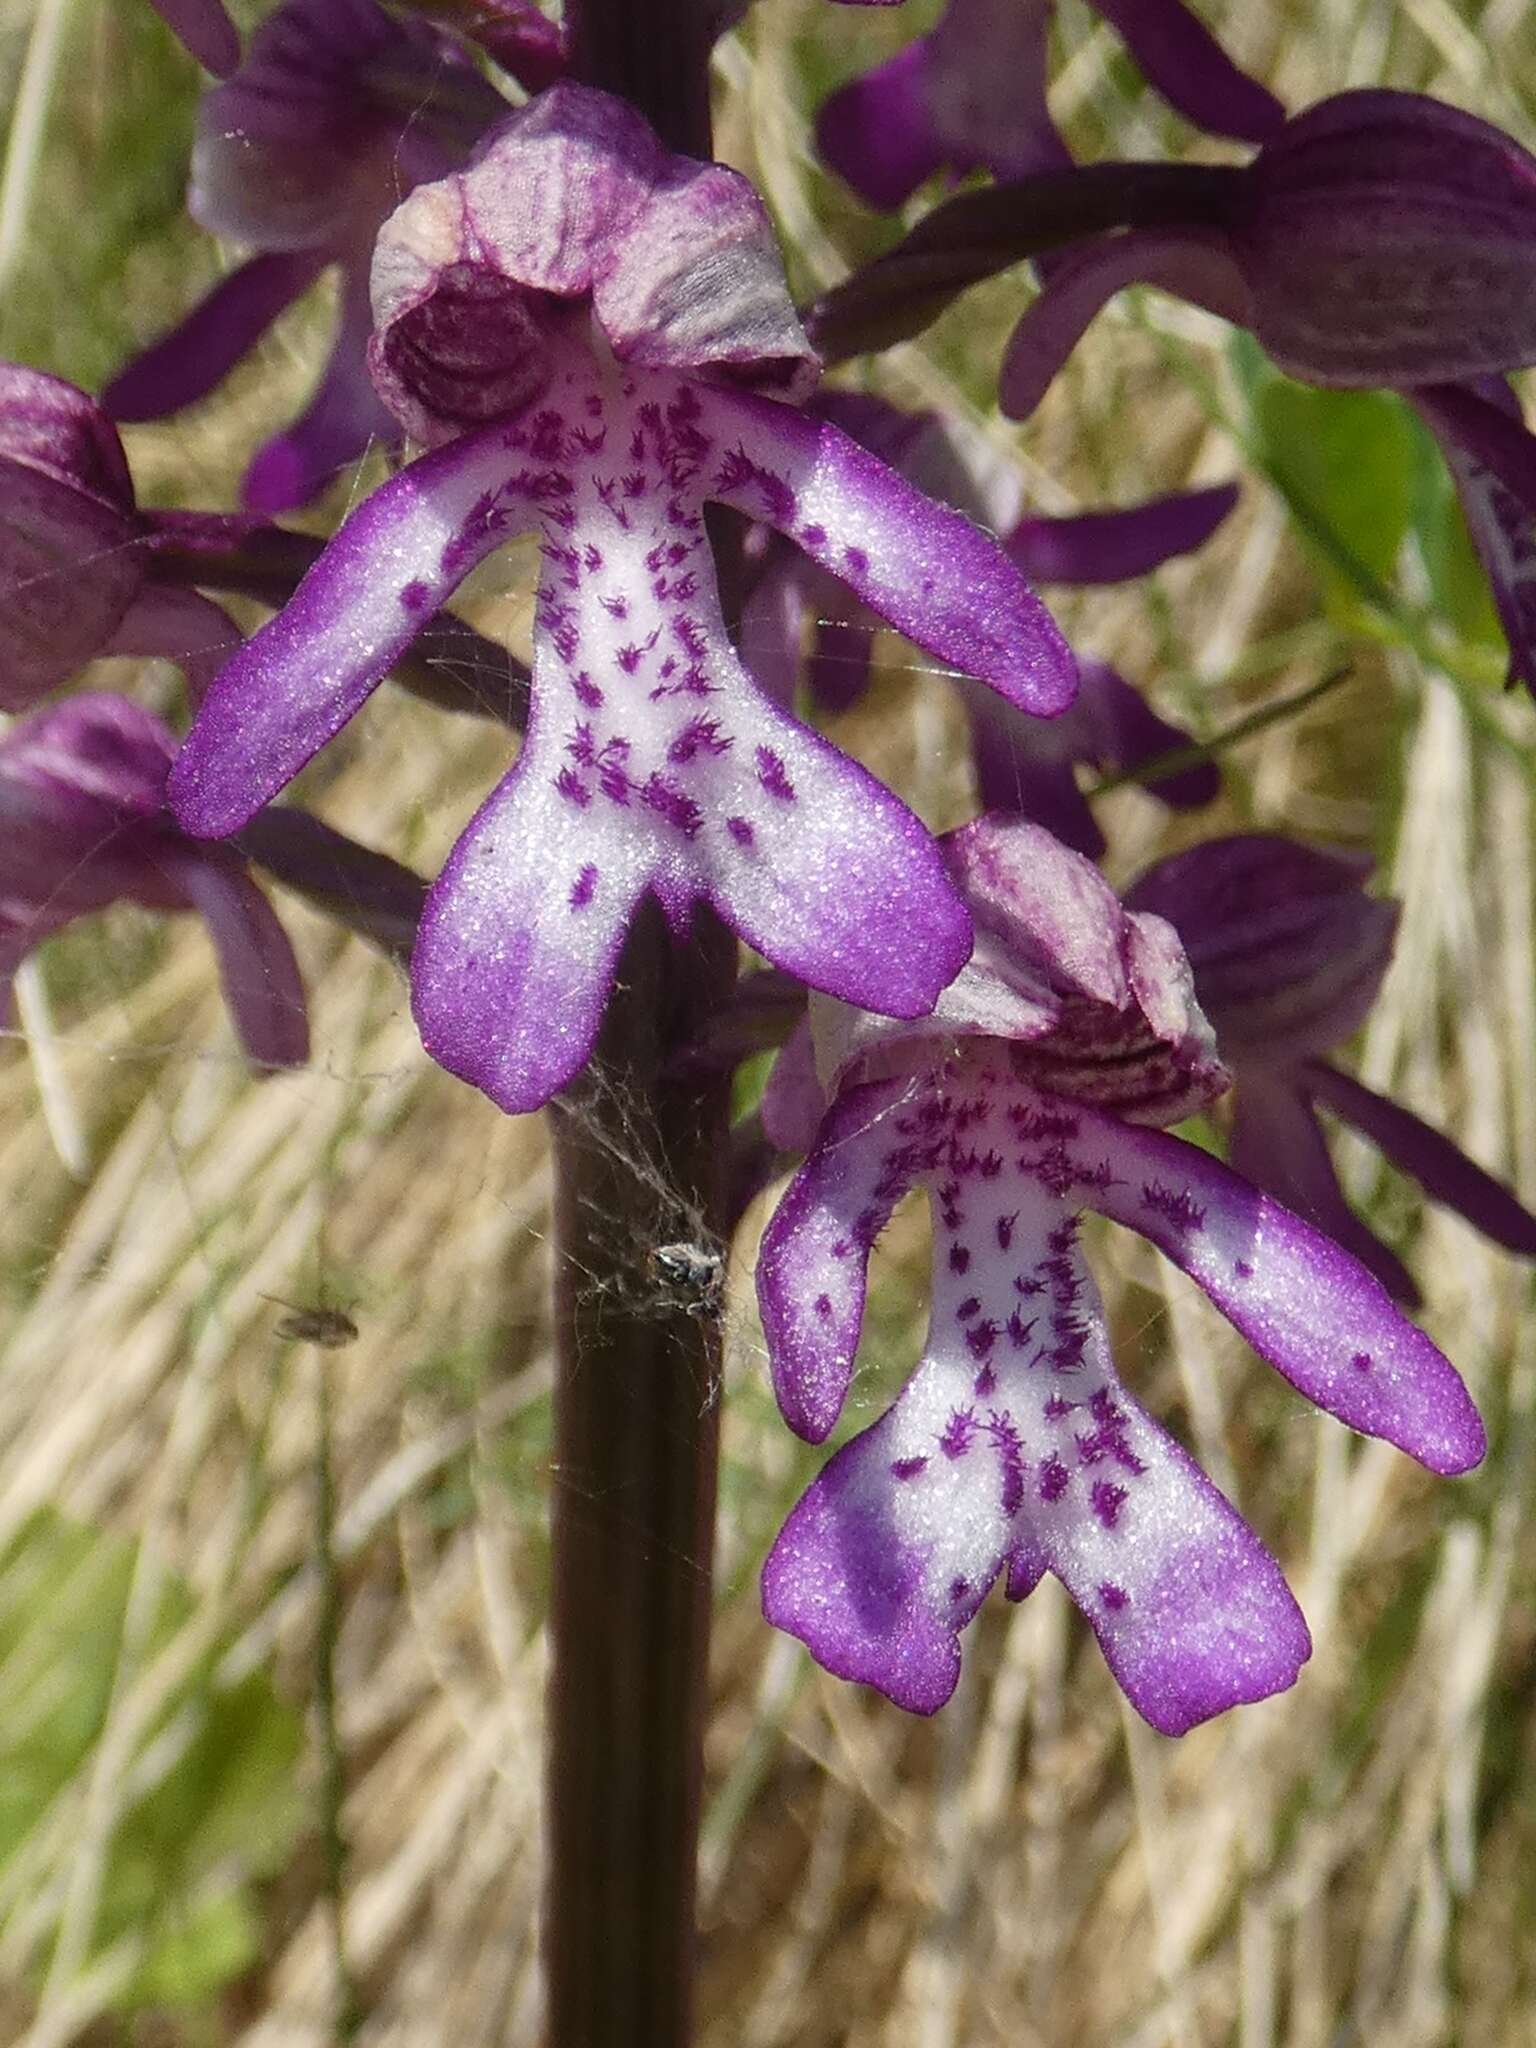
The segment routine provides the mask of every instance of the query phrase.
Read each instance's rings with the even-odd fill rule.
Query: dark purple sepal
[[[1368,1137],[1399,1169],[1415,1181],[1432,1200],[1462,1216],[1485,1236],[1521,1257],[1536,1257],[1536,1219],[1509,1187],[1468,1158],[1453,1141],[1408,1110],[1322,1060],[1307,1060],[1299,1078],[1306,1094]]]
[[[1256,143],[1266,142],[1285,126],[1285,107],[1268,89],[1236,66],[1195,13],[1180,0],[1092,0],[1096,11],[1116,29],[1150,85],[1182,116],[1208,133]]]
[[[239,35],[220,0],[150,0],[167,24],[203,68],[217,76],[225,76],[234,70],[240,59]]]
[[[1206,841],[1154,865],[1125,892],[1126,905],[1165,918],[1180,933],[1200,997],[1225,1052],[1237,1062],[1252,1056],[1272,1066],[1291,1066],[1309,1054],[1325,1052],[1349,1037],[1364,1022],[1390,960],[1398,918],[1397,905],[1365,893],[1372,863],[1368,855],[1308,846],[1276,834],[1237,834]]]
[[[326,265],[326,255],[300,249],[253,256],[221,279],[170,332],[144,349],[105,386],[101,403],[111,418],[132,423],[159,419],[196,403],[213,391],[253,346],[274,320],[315,282]]]
[[[235,1027],[253,1063],[269,1068],[299,1065],[309,1055],[305,1000],[296,960],[280,924],[238,859],[225,849],[201,847],[180,833],[165,806],[165,788],[176,742],[160,721],[127,699],[102,693],[84,693],[16,723],[0,741],[0,980],[6,983],[32,947],[77,919],[124,900],[155,911],[198,910],[210,932]]]
[[[1003,540],[1010,558],[1031,581],[1074,587],[1115,584],[1147,574],[1169,560],[1203,547],[1238,503],[1238,486],[1227,484],[1171,494],[1130,507],[1053,517],[1032,516],[1020,520]]]

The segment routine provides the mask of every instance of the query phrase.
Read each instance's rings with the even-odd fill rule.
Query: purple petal
[[[537,509],[525,491],[540,480],[511,472],[504,427],[490,427],[426,456],[381,487],[352,514],[303,580],[291,602],[238,651],[210,691],[178,761],[171,785],[171,804],[184,828],[200,836],[213,838],[235,830],[281,788],[348,720],[476,563],[503,541],[534,523]]]
[[[1335,95],[1290,122],[1244,173],[1244,210],[1233,242],[1254,294],[1252,327],[1269,354],[1294,376],[1325,385],[1409,386],[1499,372],[1536,361],[1536,159],[1493,125],[1421,94],[1364,89]]]
[[[135,597],[145,573],[136,519],[32,464],[0,457],[0,711],[24,710],[64,683],[106,647]]]
[[[818,155],[871,205],[890,212],[901,206],[921,184],[951,161],[946,140],[936,132],[926,92],[929,56],[921,37],[891,59],[837,90],[823,103],[815,123],[815,140]]]
[[[306,994],[290,941],[262,892],[240,867],[201,852],[177,863],[177,874],[208,928],[217,954],[225,997],[247,1055],[261,1067],[280,1068],[303,1065],[309,1054]]]
[[[481,45],[530,94],[540,93],[562,75],[569,61],[564,30],[540,11],[536,0],[468,0],[461,29]]]
[[[1019,522],[1005,539],[1006,551],[1030,581],[1075,587],[1114,584],[1147,574],[1168,560],[1195,551],[1206,542],[1236,506],[1238,486],[1229,484],[1177,493],[1122,510],[1090,512],[1063,517],[1030,517]]]
[[[1271,1696],[1291,1685],[1312,1647],[1305,1622],[1272,1556],[1189,1458],[1117,1387],[1118,1442],[1137,1465],[1134,1512],[1117,1511],[1117,1529],[1107,1531],[1091,1507],[1092,1485],[1078,1477],[1075,1502],[1038,1508],[1021,1534],[995,1503],[1005,1481],[994,1478],[990,1501],[973,1471],[946,1464],[942,1437],[974,1373],[940,1375],[931,1363],[920,1370],[895,1410],[840,1450],[793,1511],[764,1566],[763,1605],[769,1623],[796,1636],[837,1676],[873,1685],[906,1710],[931,1715],[951,1696],[961,1668],[958,1632],[1006,1563],[1011,1597],[1023,1598],[1049,1563],[1089,1620],[1115,1678],[1142,1716],[1161,1733],[1174,1736],[1229,1708]],[[1031,1473],[1037,1491],[1069,1468],[1046,1453]],[[898,1472],[923,1465],[904,1482]]]
[[[1485,393],[1453,385],[1426,386],[1412,394],[1415,404],[1437,437],[1453,477],[1474,546],[1488,576],[1510,652],[1510,677],[1536,692],[1536,440],[1524,426],[1518,401],[1503,381],[1493,380],[1493,392]]]
[[[1106,843],[1072,769],[1079,750],[1070,743],[1080,725],[1076,706],[1049,724],[1029,720],[982,692],[962,689],[970,721],[978,794],[984,811],[1020,815],[1045,829],[1068,847],[1094,861],[1105,852]],[[1060,726],[1070,722],[1073,730],[1065,747],[1057,737]]]
[[[777,1150],[804,1154],[812,1148],[828,1099],[816,1071],[815,1050],[810,1018],[802,1017],[781,1047],[764,1087],[760,1112],[765,1133]]]
[[[1146,1236],[1193,1278],[1254,1348],[1311,1400],[1365,1434],[1384,1437],[1436,1472],[1455,1474],[1477,1465],[1487,1446],[1481,1423],[1459,1375],[1428,1338],[1401,1315],[1377,1280],[1332,1241],[1196,1148],[1163,1133],[1121,1126],[1082,1110],[1082,1121],[1118,1177],[1112,1184],[1084,1191],[1089,1205]]]
[[[1006,1564],[1010,1596],[1023,1598],[1047,1568],[1059,1575],[1095,1629],[1114,1674],[1151,1725],[1178,1734],[1209,1715],[1289,1686],[1310,1648],[1303,1621],[1273,1560],[1191,1461],[1133,1403],[1112,1371],[1101,1304],[1078,1251],[1070,1214],[1006,1172],[978,1177],[951,1153],[931,1181],[950,1171],[951,1185],[937,1187],[932,1321],[921,1363],[892,1411],[837,1455],[793,1513],[764,1571],[768,1619],[802,1637],[828,1669],[876,1685],[909,1710],[932,1713],[951,1693],[959,1667],[958,1635]],[[1001,1134],[970,1124],[978,1148]],[[778,1333],[765,1327],[773,1360]]]
[[[894,1206],[915,1180],[923,1163],[897,1122],[903,1105],[913,1094],[913,1084],[900,1077],[848,1089],[821,1123],[814,1152],[795,1177],[763,1237],[757,1270],[757,1290],[777,1398],[789,1426],[808,1441],[820,1442],[834,1426],[850,1382],[862,1323],[870,1248]]]
[[[182,670],[194,699],[201,700],[218,672],[244,638],[223,608],[197,592],[168,585],[146,584],[139,592],[102,652],[115,656],[162,658],[175,662]]]
[[[1162,916],[1178,930],[1194,973],[1196,989],[1222,1044],[1237,1059],[1249,1053],[1289,1065],[1309,1053],[1326,1051],[1354,1033],[1371,1007],[1391,956],[1398,914],[1396,905],[1364,893],[1372,862],[1366,855],[1310,847],[1271,834],[1239,834],[1204,842],[1153,866],[1125,894],[1126,905]]]
[[[728,449],[708,494],[790,536],[812,559],[846,583],[865,604],[936,658],[985,682],[1021,710],[1047,717],[1070,704],[1075,690],[1074,660],[1054,622],[993,541],[958,512],[932,503],[836,427],[749,395],[711,389],[701,393],[717,433]]]
[[[412,963],[413,1008],[426,1051],[441,1065],[484,1091],[509,1115],[540,1108],[582,1069],[595,1042],[630,917],[650,881],[645,846],[625,830],[624,813],[599,812],[574,834],[547,777],[530,760],[536,727],[516,771],[490,797],[457,842],[426,900]]]
[[[1249,292],[1226,239],[1212,232],[1147,230],[1100,237],[1054,262],[1044,288],[1013,329],[1000,374],[999,399],[1003,412],[1015,420],[1029,417],[1097,313],[1117,292],[1132,284],[1155,285],[1240,324],[1248,324],[1251,307]]]
[[[1285,108],[1274,95],[1234,64],[1204,24],[1179,0],[1094,0],[1095,10],[1116,28],[1148,81],[1165,100],[1193,124],[1209,133],[1262,144],[1285,126]]]
[[[897,1018],[925,1017],[971,955],[972,929],[937,845],[913,814],[863,768],[760,697],[746,700],[732,718],[733,756],[722,759],[713,808],[717,821],[702,836],[709,853],[700,888],[738,934],[772,963],[827,994]],[[745,765],[772,761],[774,785],[790,793],[765,801]]]
[[[410,868],[347,837],[308,812],[287,806],[272,806],[260,812],[243,828],[233,843],[240,855],[258,863],[274,878],[324,909],[328,916],[366,938],[404,966],[409,962],[427,886]]]
[[[860,699],[869,685],[875,626],[862,621],[821,618],[816,621],[806,683],[816,704],[829,714],[846,710]]]
[[[1272,1072],[1265,1063],[1239,1070],[1227,1156],[1232,1169],[1330,1237],[1372,1272],[1395,1301],[1411,1309],[1420,1305],[1421,1292],[1407,1267],[1349,1206],[1335,1172],[1323,1132],[1302,1091],[1301,1077],[1290,1068]]]
[[[806,609],[802,559],[785,543],[774,536],[765,565],[742,606],[738,636],[741,654],[755,682],[773,702],[792,711],[802,664],[803,627]]]
[[[423,21],[395,16],[372,0],[283,0],[256,29],[244,60],[229,81],[202,97],[192,155],[188,208],[197,223],[225,239],[263,250],[313,250],[362,260],[391,203],[423,178],[437,178],[463,161],[479,135],[506,112],[506,102],[454,41]]]
[[[139,354],[105,387],[101,403],[113,418],[129,422],[156,420],[196,403],[217,387],[288,305],[294,302],[317,279],[327,260],[323,254],[305,251],[255,256],[222,279],[171,332]]]
[[[344,278],[342,320],[319,385],[304,412],[292,426],[262,445],[242,480],[242,502],[251,511],[268,516],[302,507],[322,492],[338,472],[363,456],[376,438],[397,447],[400,434],[373,387],[365,361],[371,318],[366,275],[356,270]]]
[[[150,0],[167,24],[204,68],[217,76],[224,76],[234,70],[240,59],[239,37],[220,0]]]
[[[1452,1141],[1400,1105],[1379,1095],[1348,1075],[1314,1059],[1303,1068],[1302,1083],[1308,1094],[1368,1136],[1398,1167],[1416,1181],[1433,1200],[1455,1211],[1491,1240],[1525,1257],[1536,1257],[1536,1220],[1510,1189],[1468,1158]]]
[[[1189,732],[1161,718],[1134,687],[1107,664],[1086,660],[1080,662],[1082,718],[1092,735],[1092,757],[1115,769],[1134,772],[1161,756],[1193,744]],[[1172,808],[1195,808],[1214,801],[1220,791],[1220,770],[1212,760],[1146,780],[1147,791]]]
[[[100,403],[67,381],[15,364],[0,363],[0,459],[42,474],[127,517],[137,510],[133,483],[119,435]]]
[[[972,957],[921,1019],[906,1022],[834,1005],[813,1005],[819,1071],[834,1082],[879,1048],[882,1062],[931,1063],[961,1040],[999,1040],[1015,1074],[1060,1097],[1089,1101],[1140,1123],[1174,1123],[1225,1091],[1230,1082],[1195,998],[1187,963],[1172,928],[1158,918],[1128,915],[1095,867],[1026,819],[992,814],[946,836],[943,845],[950,870],[974,919],[977,937]]]

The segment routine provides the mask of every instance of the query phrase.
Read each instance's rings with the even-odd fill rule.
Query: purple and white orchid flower
[[[1099,237],[1055,262],[1042,292],[1015,329],[1000,379],[1002,405],[1014,417],[1028,416],[1098,308],[1121,287],[1138,282],[1161,286],[1251,329],[1280,367],[1313,384],[1400,389],[1417,405],[1447,457],[1509,641],[1512,675],[1536,688],[1536,449],[1500,373],[1536,362],[1536,159],[1490,123],[1421,95],[1375,90],[1344,93],[1293,119],[1247,168],[1227,173],[1226,201],[1197,220]]]
[[[1420,1291],[1400,1260],[1349,1207],[1334,1171],[1315,1109],[1324,1107],[1368,1137],[1428,1194],[1513,1253],[1536,1258],[1536,1220],[1507,1187],[1469,1160],[1449,1138],[1331,1064],[1324,1056],[1355,1033],[1375,998],[1391,956],[1398,916],[1397,904],[1366,894],[1369,857],[1314,849],[1274,835],[1250,834],[1208,841],[1154,865],[1125,894],[1128,907],[1157,914],[1178,929],[1199,995],[1235,1081],[1229,1155],[1235,1169],[1325,1231],[1371,1269],[1396,1298],[1415,1306]]]
[[[1003,366],[1000,395],[1011,417],[1028,416],[1092,317],[1112,294],[1135,282],[1161,286],[1248,327],[1284,371],[1325,386],[1407,389],[1497,374],[1536,360],[1536,159],[1491,123],[1423,95],[1375,89],[1339,93],[1287,122],[1246,167],[1194,167],[1187,178],[1188,218],[1180,220],[1166,165],[1115,166],[1126,220],[1137,218],[1140,182],[1159,195],[1160,224],[1095,237],[1054,265],[1048,282],[1016,327]],[[1028,180],[1013,188],[1021,210],[1028,207]]]
[[[1018,516],[1014,479],[979,473],[935,414],[909,413],[869,394],[826,390],[809,409],[847,433],[931,496],[1002,535],[1004,551],[1032,584],[1095,585],[1130,580],[1204,544],[1236,504],[1236,486],[1224,485],[1177,493],[1122,510],[1099,510],[1062,517]],[[955,676],[971,725],[977,785],[983,808],[1024,813],[1091,858],[1102,854],[1105,842],[1075,776],[1078,764],[1132,772],[1162,755],[1189,746],[1190,736],[1155,713],[1138,691],[1108,664],[1079,656],[1080,691],[1070,710],[1048,721],[1030,718],[966,676]],[[743,615],[743,642],[754,676],[785,706],[793,704],[806,616],[812,621],[812,649],[805,673],[812,700],[834,713],[856,702],[868,686],[877,617],[852,600],[841,581],[787,544],[769,540]],[[1196,808],[1215,799],[1220,771],[1208,761],[1161,777],[1147,786],[1173,808]]]
[[[465,173],[416,190],[383,231],[375,267],[374,375],[406,431],[435,446],[351,515],[289,605],[234,657],[210,692],[173,776],[173,805],[185,828],[208,837],[233,832],[343,725],[449,592],[506,538],[535,529],[543,540],[530,716],[521,758],[460,839],[429,897],[412,968],[416,1012],[429,1052],[513,1112],[539,1107],[588,1057],[629,918],[648,891],[681,929],[702,897],[760,952],[812,984],[893,1014],[922,1015],[969,955],[971,923],[932,840],[893,795],[757,691],[725,632],[703,512],[715,500],[782,531],[918,644],[1040,716],[1066,707],[1075,687],[1070,655],[1047,615],[994,543],[958,514],[931,504],[846,436],[781,401],[806,395],[818,369],[790,306],[768,220],[752,188],[733,171],[673,156],[638,116],[606,94],[561,83],[511,118]]]
[[[1155,285],[1249,329],[1288,374],[1322,386],[1397,389],[1415,404],[1445,448],[1510,642],[1512,675],[1536,677],[1536,547],[1536,450],[1513,402],[1493,381],[1536,360],[1536,158],[1492,124],[1421,94],[1371,89],[1339,93],[1286,122],[1246,166],[1104,163],[1017,179],[937,207],[894,249],[828,295],[812,316],[811,333],[834,357],[917,332],[961,290],[1025,258],[1051,252],[1044,286],[1017,323],[1001,369],[1000,400],[1010,417],[1028,417],[1103,304],[1129,284]]]
[[[425,23],[397,19],[371,0],[286,0],[259,28],[237,72],[205,96],[199,108],[188,207],[200,226],[256,252],[214,287],[177,328],[140,354],[108,385],[103,402],[120,421],[155,420],[200,400],[246,355],[276,318],[333,265],[341,270],[340,319],[327,366],[303,415],[259,449],[243,481],[243,501],[251,510],[272,514],[305,504],[376,438],[397,442],[398,430],[373,389],[364,362],[370,326],[368,271],[377,230],[404,193],[464,161],[477,137],[505,112],[506,103],[451,39]]]
[[[197,843],[178,828],[165,806],[165,789],[177,742],[160,721],[128,699],[104,693],[84,693],[16,723],[0,740],[0,1017],[8,1009],[10,983],[23,960],[42,940],[120,900],[158,911],[198,911],[213,941],[230,1013],[249,1058],[261,1068],[301,1065],[308,1057],[306,999],[295,956],[284,930],[241,859],[228,849]]]
[[[901,206],[921,184],[943,168],[958,174],[980,169],[1008,178],[1069,166],[1071,159],[1049,115],[1046,93],[1053,0],[951,0],[937,26],[889,60],[841,88],[823,104],[815,128],[821,157],[872,205],[889,210]],[[1094,0],[1096,11],[1115,27],[1154,89],[1191,122],[1213,134],[1262,143],[1282,125],[1285,110],[1269,91],[1235,66],[1200,20],[1179,0]]]
[[[190,579],[160,548],[166,536],[195,537],[205,549],[249,538],[250,522],[199,515],[183,533],[176,516],[140,511],[119,436],[99,404],[71,384],[32,369],[0,363],[0,711],[22,711],[71,679],[83,664],[102,654],[161,656],[180,665],[197,692],[240,641],[239,630],[219,605],[187,585]]]
[[[1159,1130],[1226,1086],[1174,932],[1157,917],[1125,913],[1095,869],[1025,821],[983,819],[951,836],[946,849],[977,921],[977,954],[925,1022],[909,1026],[849,1015],[813,998],[819,1069],[834,1098],[764,1238],[757,1282],[774,1384],[790,1426],[814,1442],[833,1428],[853,1376],[871,1247],[903,1194],[924,1187],[935,1219],[931,1319],[921,1362],[891,1410],[836,1454],[793,1511],[764,1569],[764,1611],[836,1674],[872,1684],[911,1711],[936,1711],[958,1680],[960,1633],[999,1574],[1016,1600],[1052,1570],[1084,1612],[1120,1685],[1151,1726],[1169,1734],[1290,1685],[1310,1650],[1307,1627],[1273,1557],[1183,1450],[1135,1402],[1114,1373],[1104,1312],[1078,1243],[1078,1216],[1091,1209],[1142,1234],[1194,1279],[1252,1345],[1315,1404],[1448,1474],[1476,1465],[1485,1448],[1481,1423],[1455,1370],[1359,1263],[1317,1230],[1200,1150]],[[804,1057],[779,1097],[780,1113],[813,1093]]]
[[[240,56],[239,36],[221,0],[149,0],[151,4],[187,49],[206,70],[221,78],[236,69]]]

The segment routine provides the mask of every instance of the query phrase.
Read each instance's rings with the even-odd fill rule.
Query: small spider
[[[724,1288],[725,1262],[721,1255],[695,1243],[679,1241],[653,1248],[649,1260],[658,1278],[666,1284],[676,1305],[689,1315],[701,1317],[718,1313]]]
[[[280,1297],[265,1294],[260,1298],[290,1311],[276,1325],[276,1336],[286,1340],[309,1343],[327,1350],[342,1348],[356,1340],[359,1334],[358,1326],[349,1315],[339,1309],[292,1303]]]

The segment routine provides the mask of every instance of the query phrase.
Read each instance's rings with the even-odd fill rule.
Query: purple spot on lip
[[[413,614],[420,615],[429,608],[431,594],[428,584],[418,579],[413,579],[404,586],[400,593],[400,602],[405,609]]]
[[[1122,1508],[1128,1496],[1125,1489],[1109,1481],[1100,1480],[1093,1485],[1090,1496],[1091,1505],[1095,1515],[1106,1529],[1113,1529],[1116,1525]]]
[[[1102,1582],[1098,1588],[1099,1596],[1105,1607],[1112,1612],[1119,1612],[1128,1605],[1129,1596],[1123,1588],[1111,1582]]]
[[[1236,1276],[1243,1279],[1252,1278],[1254,1269],[1251,1263],[1245,1260],[1237,1260],[1234,1264],[1234,1271]]]
[[[554,787],[562,797],[584,808],[591,803],[591,793],[569,766],[564,766],[555,778]]]
[[[919,1475],[926,1467],[928,1460],[921,1454],[892,1461],[890,1468],[892,1476],[899,1480],[909,1480]]]
[[[948,1458],[956,1459],[963,1455],[969,1447],[976,1428],[975,1416],[969,1411],[957,1409],[951,1416],[940,1439],[940,1447]]]
[[[818,524],[807,525],[803,530],[801,538],[806,546],[810,548],[817,548],[825,545],[828,537],[826,529]]]
[[[1060,1458],[1052,1454],[1041,1464],[1039,1490],[1041,1499],[1048,1503],[1056,1503],[1066,1492],[1070,1484],[1070,1473]]]
[[[595,892],[599,871],[593,863],[583,865],[572,886],[569,898],[572,909],[584,908],[591,902]]]
[[[858,573],[867,572],[869,565],[869,558],[865,551],[857,547],[849,546],[844,549],[844,559],[848,567]]]
[[[1372,1370],[1373,1360],[1371,1354],[1367,1352],[1357,1352],[1351,1356],[1351,1365],[1354,1370],[1364,1373]]]
[[[974,1296],[969,1296],[960,1303],[955,1312],[958,1319],[964,1320],[978,1313],[981,1305],[979,1299]]]
[[[781,756],[771,748],[760,745],[756,750],[755,758],[759,782],[767,794],[783,801],[793,800],[795,791]]]
[[[832,1314],[832,1303],[829,1294],[823,1293],[818,1295],[813,1305],[816,1314],[824,1319]]]
[[[753,828],[749,821],[739,816],[731,816],[726,819],[727,830],[734,841],[744,847],[751,846],[754,842],[755,836]]]

